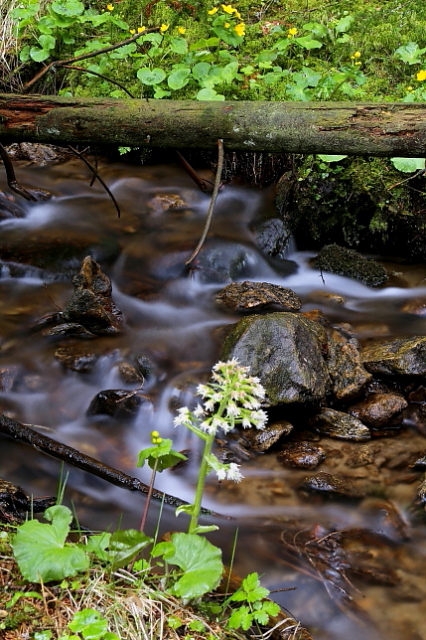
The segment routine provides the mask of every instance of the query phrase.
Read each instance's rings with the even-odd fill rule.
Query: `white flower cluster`
[[[255,427],[260,430],[265,428],[267,421],[267,413],[261,409],[261,401],[265,396],[265,391],[258,378],[249,375],[249,368],[240,365],[235,358],[226,362],[219,362],[213,367],[212,382],[205,384],[200,384],[197,388],[197,392],[203,399],[203,403],[198,405],[192,413],[187,407],[180,408],[174,420],[174,426],[182,425],[197,433],[202,437],[214,437],[220,428],[226,433],[232,430],[239,423],[245,428]],[[239,482],[243,477],[239,471],[239,465],[233,463],[229,464],[222,464],[213,456],[209,456],[209,464],[216,472],[220,480],[227,479]]]

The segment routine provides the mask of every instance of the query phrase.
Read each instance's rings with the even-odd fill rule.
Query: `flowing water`
[[[185,270],[184,263],[199,239],[210,198],[195,189],[189,178],[173,165],[140,167],[105,164],[101,173],[121,207],[121,219],[101,186],[90,186],[90,174],[83,165],[73,161],[50,167],[20,167],[17,178],[24,187],[48,189],[54,197],[36,204],[24,203],[26,217],[6,219],[0,223],[3,255],[9,258],[1,264],[0,295],[0,368],[14,371],[13,382],[0,393],[0,410],[22,422],[44,427],[39,431],[148,482],[149,470],[135,468],[138,450],[150,445],[150,430],[158,429],[163,437],[172,437],[176,449],[193,449],[197,446],[191,434],[172,428],[174,406],[191,400],[196,383],[205,380],[218,357],[221,329],[238,318],[217,310],[213,296],[224,284],[209,284],[198,269]],[[245,479],[239,486],[210,480],[204,505],[226,517],[210,518],[221,526],[219,535],[211,538],[229,550],[238,526],[236,570],[241,574],[257,570],[271,589],[297,588],[273,596],[308,627],[316,640],[359,639],[426,640],[425,606],[426,528],[420,512],[412,507],[420,476],[404,467],[405,451],[423,452],[426,431],[415,413],[408,411],[399,435],[377,440],[374,465],[338,469],[342,451],[349,457],[362,445],[323,438],[328,454],[321,470],[348,474],[371,483],[369,498],[353,503],[329,501],[301,495],[297,488],[309,472],[283,468],[273,452],[259,455],[241,465]],[[332,322],[350,322],[361,341],[376,337],[426,335],[426,317],[400,311],[407,300],[426,296],[426,265],[387,264],[395,275],[388,286],[377,291],[343,277],[320,273],[308,267],[310,254],[292,250],[288,256],[299,268],[286,278],[257,250],[250,224],[273,206],[271,193],[238,186],[226,186],[220,193],[208,243],[220,247],[246,246],[246,256],[240,279],[266,281],[292,288],[302,298],[304,311],[320,307]],[[119,336],[100,337],[83,344],[100,356],[89,374],[68,370],[53,356],[59,345],[84,343],[71,338],[54,341],[33,328],[40,318],[66,307],[72,291],[71,276],[79,271],[81,258],[88,254],[100,262],[113,283],[113,299],[125,317],[125,331]],[[85,472],[69,467],[65,501],[74,503],[81,523],[89,527],[138,527],[144,498],[109,484]],[[86,414],[93,396],[105,389],[135,389],[135,384],[124,384],[118,373],[119,363],[136,355],[146,356],[154,366],[142,392],[151,399],[131,422]],[[58,461],[3,436],[0,441],[0,477],[18,483],[35,496],[56,494],[60,469]],[[337,562],[331,566],[317,555],[306,555],[304,563],[295,558],[302,547],[304,532],[315,531],[316,539],[355,529],[361,532],[352,549],[363,566],[373,564],[375,569],[344,581]],[[157,475],[157,488],[191,502],[195,478],[193,466]],[[162,526],[165,530],[184,526],[166,505],[162,515]],[[159,516],[159,505],[153,505],[149,525],[152,531]],[[345,303],[339,305],[329,293],[342,296]],[[0,176],[0,187],[7,191],[4,177]]]

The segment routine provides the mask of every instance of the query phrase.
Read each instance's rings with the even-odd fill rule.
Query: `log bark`
[[[391,103],[385,104],[333,102],[210,102],[159,100],[127,100],[27,95],[0,94],[0,141],[5,143],[25,141],[59,144],[112,145],[170,148],[216,148],[218,137],[224,140],[225,149],[272,152],[345,154],[350,155],[392,157],[424,157],[426,153],[426,103]]]

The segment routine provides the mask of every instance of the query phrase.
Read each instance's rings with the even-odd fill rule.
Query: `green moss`
[[[384,284],[388,278],[386,271],[382,266],[373,260],[369,260],[364,257],[355,251],[335,245],[326,245],[321,251],[314,261],[315,268],[332,273],[352,278],[360,281],[367,285],[375,287]]]

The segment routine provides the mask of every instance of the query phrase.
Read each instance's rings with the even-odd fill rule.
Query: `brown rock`
[[[284,448],[277,456],[277,458],[284,466],[292,468],[315,469],[325,458],[324,450],[320,446],[316,446],[306,442],[296,442],[294,443],[287,443]]]
[[[342,325],[332,330],[330,338],[327,364],[332,384],[332,390],[337,400],[349,400],[354,398],[360,394],[372,377],[372,376],[364,367],[361,361],[357,340],[352,334],[350,325]]]
[[[247,446],[254,451],[259,452],[263,452],[267,450],[283,436],[287,436],[293,429],[293,425],[286,421],[280,421],[269,425],[264,429],[260,430],[253,428],[245,429],[243,433],[244,438],[247,442]]]
[[[55,351],[54,356],[62,365],[71,370],[79,372],[87,373],[92,371],[100,355],[88,350],[81,350],[81,348],[70,346],[72,347],[63,347],[59,348]]]
[[[333,438],[346,440],[361,441],[369,440],[371,438],[369,428],[358,419],[345,413],[329,408],[324,408],[312,419],[312,424],[318,431],[321,435],[325,435]]]
[[[112,390],[105,390],[98,393],[91,402],[87,411],[87,415],[106,415],[117,418],[124,419],[129,419],[136,416],[142,404],[151,404],[150,400],[145,396],[135,391],[131,391],[118,389]]]
[[[367,425],[375,429],[380,429],[384,427],[396,426],[400,424],[402,420],[402,411],[409,405],[402,396],[394,394],[380,394],[373,394],[363,401],[351,406],[348,410],[349,413],[357,418]]]
[[[356,486],[351,479],[336,475],[323,472],[319,472],[313,476],[305,479],[300,488],[306,491],[320,493],[338,497],[343,497],[355,499],[359,499],[363,497],[363,493]]]
[[[245,281],[243,282],[235,282],[222,289],[216,296],[216,303],[233,311],[256,311],[267,306],[287,311],[298,311],[302,305],[300,298],[290,289],[278,285],[267,283]]]

